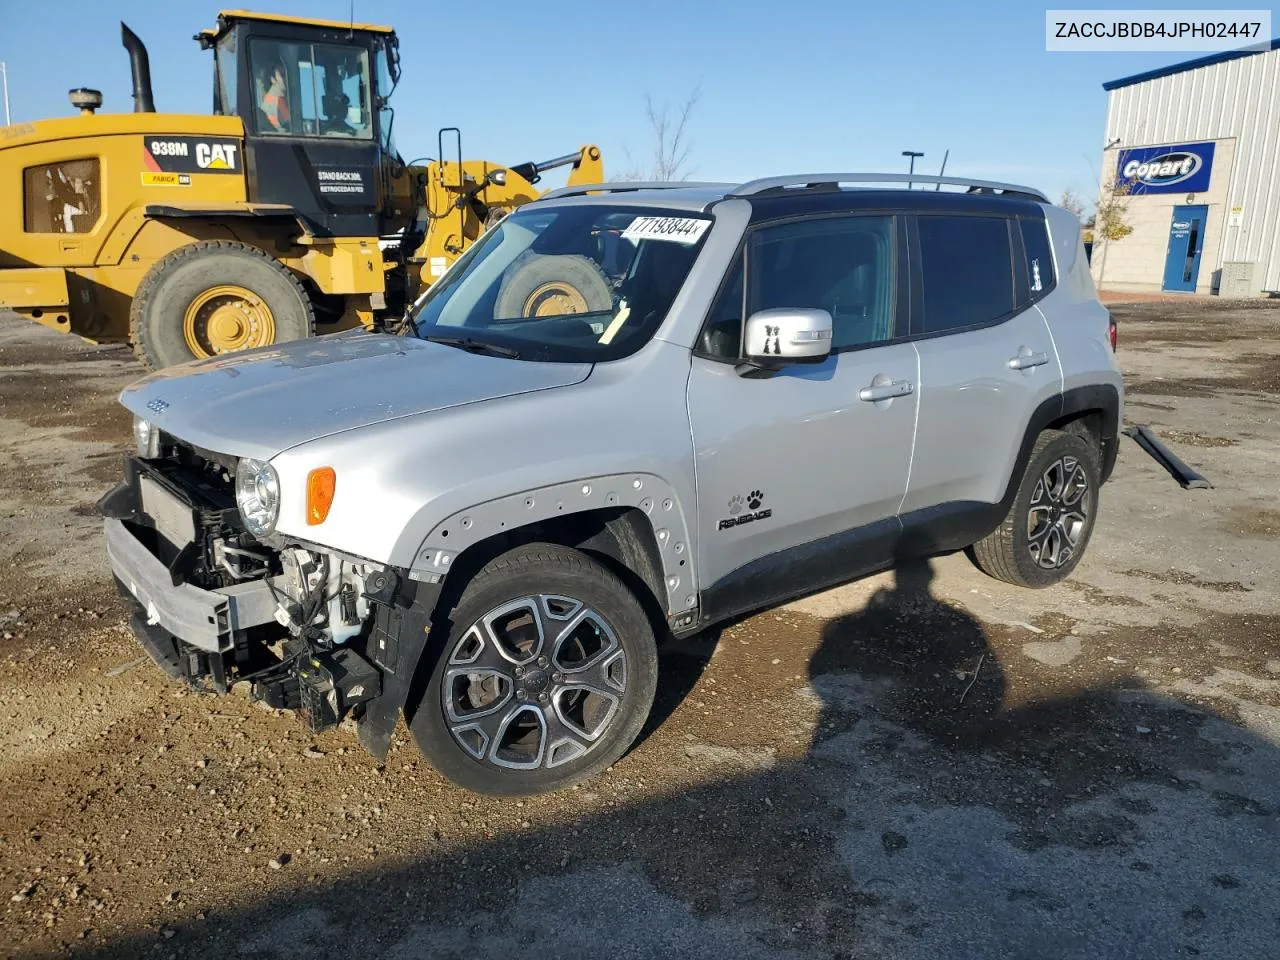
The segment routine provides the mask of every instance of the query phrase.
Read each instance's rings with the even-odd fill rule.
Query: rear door
[[[905,241],[900,217],[854,214],[761,225],[748,234],[742,262],[735,268],[710,313],[691,372],[687,398],[695,449],[698,496],[700,581],[704,586],[704,614],[714,618],[853,577],[890,554],[899,527],[896,514],[906,487],[915,427],[917,359],[909,339],[904,305]],[[772,307],[822,308],[833,316],[833,353],[822,362],[792,364],[769,377],[744,376],[737,368],[742,317]]]
[[[1018,219],[1009,216],[947,214],[917,216],[913,223],[913,248],[919,309],[913,313],[915,343],[920,359],[920,413],[913,465],[902,512],[906,521],[911,512],[946,505],[960,513],[973,506],[998,502],[1003,496],[1032,411],[1044,400],[1061,392],[1061,369],[1048,326],[1034,304],[1052,285],[1052,263],[1027,260]]]

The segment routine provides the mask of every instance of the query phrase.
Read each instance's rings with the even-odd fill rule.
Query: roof
[[[542,202],[587,203],[598,203],[604,198],[610,205],[656,207],[698,212],[704,211],[717,201],[723,199],[736,185],[729,183],[719,184],[704,184],[666,188],[633,189],[605,194],[593,194],[573,193],[560,197],[549,196]]]
[[[1128,86],[1253,55],[1273,50],[1280,49],[1280,38],[1269,40],[1265,48],[1255,47],[1221,52],[1171,65],[1103,83],[1103,90],[1109,91]]]
[[[242,20],[251,20],[299,25],[307,25],[333,29],[363,31],[389,34],[394,32],[394,28],[388,26],[285,15],[255,12],[246,10],[226,10],[218,12],[219,21]]]
[[[742,195],[737,192],[742,185],[705,183],[685,186],[666,186],[652,184],[586,185],[622,187],[616,192],[572,192],[581,188],[566,188],[569,192],[559,195],[550,194],[536,203],[538,207],[548,204],[586,205],[604,203],[614,206],[655,208],[674,211],[705,212],[721,200],[746,199],[752,204],[752,221],[836,211],[921,212],[963,211],[971,213],[1015,214],[1042,217],[1039,201],[1026,194],[1001,195],[997,194],[880,187],[866,188],[841,188],[775,189]]]

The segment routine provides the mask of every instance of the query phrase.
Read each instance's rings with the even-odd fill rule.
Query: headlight
[[[273,531],[279,512],[279,487],[278,476],[274,468],[267,462],[246,458],[239,461],[236,473],[236,495],[239,511],[247,529],[256,536],[268,534]]]
[[[134,417],[133,430],[137,455],[142,458],[153,459],[159,458],[160,432],[153,424],[139,417]]]

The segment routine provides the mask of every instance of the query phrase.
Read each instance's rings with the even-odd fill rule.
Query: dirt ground
[[[346,729],[311,738],[293,718],[231,698],[187,694],[141,658],[110,585],[92,502],[114,481],[130,423],[112,395],[140,372],[124,348],[96,348],[0,317],[0,895],[0,955],[118,957],[649,957],[1140,958],[1275,956],[1280,924],[1280,309],[1268,302],[1116,305],[1132,422],[1147,423],[1216,487],[1184,492],[1127,439],[1086,560],[1064,586],[1028,593],[982,577],[961,554],[835,590],[666,649],[658,712],[640,746],[594,783],[524,802],[481,799],[447,785],[400,735],[385,765],[366,756]]]

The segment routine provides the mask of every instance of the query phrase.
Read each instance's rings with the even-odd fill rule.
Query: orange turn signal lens
[[[306,521],[308,525],[317,525],[323,523],[327,517],[333,501],[336,485],[336,474],[332,467],[322,467],[311,470],[308,474],[306,488],[307,494]]]

